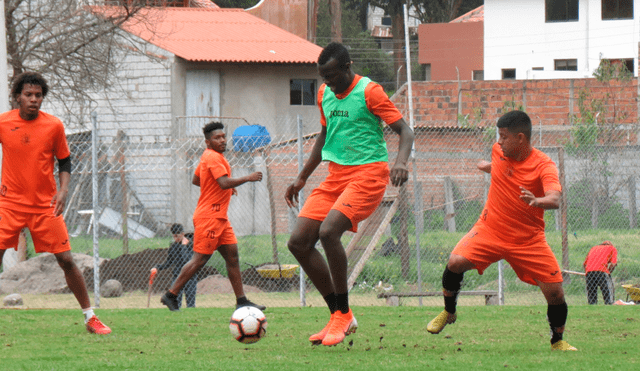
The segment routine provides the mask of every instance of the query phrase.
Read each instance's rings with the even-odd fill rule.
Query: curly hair
[[[43,96],[45,98],[49,90],[49,88],[46,79],[40,74],[36,72],[23,72],[14,78],[12,88],[11,94],[14,99],[18,97],[21,94],[25,84],[36,85],[41,87]]]

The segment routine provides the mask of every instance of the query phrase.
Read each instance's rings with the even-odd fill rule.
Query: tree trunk
[[[341,4],[340,0],[330,0],[330,5],[329,10],[331,18],[331,40],[334,42],[342,42],[341,16]]]
[[[407,82],[407,69],[405,63],[404,36],[405,31],[404,28],[404,20],[403,13],[401,12],[393,16],[392,23],[394,68],[396,75],[397,89],[405,83]]]

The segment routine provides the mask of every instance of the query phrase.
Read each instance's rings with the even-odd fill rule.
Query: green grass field
[[[440,311],[440,307],[353,307],[360,329],[336,347],[310,346],[306,337],[324,326],[328,316],[324,308],[268,308],[266,314],[269,322],[267,336],[256,344],[246,345],[236,342],[229,333],[228,322],[232,309],[202,308],[172,312],[165,309],[98,309],[97,313],[114,331],[108,336],[91,335],[85,331],[80,310],[26,310],[4,309],[0,315],[0,370],[312,370],[488,370],[507,369],[530,370],[632,370],[640,368],[640,323],[637,306],[571,306],[565,339],[578,348],[579,352],[554,352],[550,350],[545,306],[481,306],[460,308],[458,323],[447,326],[439,336],[426,333],[426,323]]]

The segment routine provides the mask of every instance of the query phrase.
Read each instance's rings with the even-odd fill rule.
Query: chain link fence
[[[190,181],[205,146],[201,128],[214,118],[231,128],[250,124],[241,118],[177,117],[179,132],[147,142],[131,140],[123,130],[103,137],[99,131],[86,130],[67,135],[74,163],[67,204],[64,213],[74,253],[100,258],[97,273],[92,265],[82,269],[97,306],[109,308],[162,307],[158,299],[174,279],[172,268],[160,271],[152,287],[148,286],[150,269],[166,261],[168,246],[173,242],[169,227],[174,223],[182,223],[188,233],[194,231],[191,219],[200,191]],[[481,160],[490,160],[490,149],[497,134],[493,122],[481,127],[416,127],[415,151],[407,184],[399,189],[390,185],[379,209],[359,226],[358,234],[346,233],[342,240],[349,259],[350,304],[354,305],[442,305],[441,277],[452,248],[479,218],[489,187],[490,178],[475,166]],[[612,299],[625,301],[635,298],[628,287],[640,283],[640,255],[635,247],[637,239],[637,186],[639,150],[634,131],[627,127],[627,140],[615,145],[595,146],[587,154],[565,147],[571,130],[538,128],[533,137],[533,145],[548,154],[559,167],[564,189],[562,209],[545,212],[547,238],[564,270],[566,294],[569,305],[588,304],[583,264],[589,249],[607,239],[618,249],[618,265],[611,275]],[[227,131],[228,150],[225,154],[233,170],[233,178],[261,170],[264,180],[239,186],[230,206],[229,217],[239,241],[240,261],[245,291],[249,300],[269,306],[324,306],[323,299],[305,278],[286,245],[298,211],[287,208],[284,196],[286,187],[293,182],[313,146],[315,134],[303,134],[303,123],[299,122],[273,123],[293,128],[289,136],[237,136]],[[480,276],[474,270],[465,274],[460,305],[506,304],[511,305],[543,304],[544,299],[538,288],[522,283],[506,262],[492,265]],[[231,307],[236,301],[229,283],[224,260],[217,252],[198,276],[196,307]],[[10,285],[6,276],[0,278],[0,290],[19,292],[35,307],[76,307],[72,295],[40,295],[24,286]],[[320,164],[302,192],[302,199],[327,176],[327,165]],[[385,133],[392,165],[398,146],[398,136],[388,129]],[[106,285],[109,280],[118,280],[123,293]],[[33,247],[27,234],[27,255],[34,260]],[[64,286],[50,291],[64,293]],[[98,136],[92,146],[92,131]]]

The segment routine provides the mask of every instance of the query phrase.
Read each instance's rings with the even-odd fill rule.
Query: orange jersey
[[[193,218],[201,218],[227,219],[227,213],[233,190],[231,189],[223,190],[215,179],[225,176],[231,177],[231,168],[228,162],[223,155],[211,149],[206,149],[203,154],[197,167],[195,173],[200,179],[200,195]]]
[[[486,204],[478,222],[483,224],[488,228],[498,237],[510,243],[525,243],[544,234],[545,224],[543,218],[544,212],[542,208],[530,206],[519,198],[521,194],[520,186],[532,192],[535,197],[543,197],[547,191],[553,190],[561,191],[557,168],[551,159],[538,149],[533,148],[531,153],[524,161],[516,161],[504,156],[497,142],[492,148],[491,165],[491,183]]]
[[[595,246],[590,250],[584,262],[585,272],[598,271],[604,272],[609,274],[608,263],[610,263],[614,265],[617,264],[617,251],[615,247],[609,243],[603,243],[603,244]]]
[[[400,112],[391,101],[383,89],[382,86],[374,82],[370,82],[365,89],[365,99],[367,107],[371,113],[383,120],[386,124],[391,124],[403,118],[402,114]],[[326,118],[323,111],[322,104],[322,99],[326,85],[323,83],[319,89],[317,103],[321,113],[320,118],[322,126],[326,126]],[[339,99],[342,99],[349,95],[362,76],[356,75],[348,89],[344,92],[335,96]]]
[[[28,121],[21,118],[17,109],[0,114],[0,142],[2,146],[2,176],[0,190],[0,206],[23,212],[41,212],[51,207],[51,202],[57,191],[56,182],[54,176],[54,158],[61,159],[69,157],[70,153],[62,122],[57,118],[44,112],[40,111],[36,119]]]

